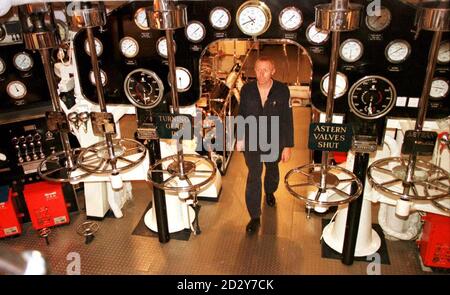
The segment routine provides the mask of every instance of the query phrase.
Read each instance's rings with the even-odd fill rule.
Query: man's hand
[[[283,149],[281,157],[281,161],[284,162],[288,162],[290,160],[291,154],[291,148],[287,147]]]
[[[240,151],[244,151],[244,140],[238,140],[236,144],[236,150],[240,152]]]

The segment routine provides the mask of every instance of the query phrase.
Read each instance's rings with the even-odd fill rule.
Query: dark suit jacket
[[[292,110],[289,104],[290,95],[289,88],[283,83],[279,81],[273,80],[273,85],[268,95],[267,101],[265,103],[264,108],[261,103],[261,100],[256,81],[251,82],[244,85],[241,90],[240,97],[241,97],[238,115],[246,118],[249,116],[255,116],[257,119],[261,116],[266,116],[268,121],[268,143],[274,140],[274,136],[279,136],[279,147],[281,152],[284,147],[294,147],[293,128],[293,119]],[[270,116],[278,116],[279,120],[279,128],[277,134],[270,134]],[[245,146],[247,152],[248,150],[249,142],[248,129],[245,135]]]

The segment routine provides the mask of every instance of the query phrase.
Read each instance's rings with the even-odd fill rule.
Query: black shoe
[[[267,194],[266,195],[266,202],[268,206],[273,207],[275,206],[276,200],[273,194],[274,193],[269,193]]]
[[[246,229],[247,233],[251,234],[252,233],[256,232],[260,224],[260,218],[252,218],[248,224],[247,223]]]

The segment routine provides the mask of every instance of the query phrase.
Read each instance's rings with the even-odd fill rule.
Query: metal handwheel
[[[392,196],[399,197],[406,200],[433,200],[450,197],[450,176],[448,172],[433,164],[421,160],[417,160],[413,172],[412,181],[408,182],[406,179],[408,159],[400,157],[392,157],[376,161],[368,168],[368,177],[369,181],[374,188]]]
[[[155,186],[163,190],[177,192],[190,192],[194,193],[200,190],[204,186],[211,182],[214,178],[216,173],[216,166],[210,159],[194,154],[183,154],[183,159],[182,164],[183,172],[180,171],[180,164],[178,161],[178,155],[176,154],[164,158],[158,161],[148,169],[148,179]],[[159,181],[155,180],[152,174],[154,172],[159,172],[163,174],[163,177],[167,176],[165,180]],[[205,180],[198,181],[200,178]]]
[[[296,168],[289,171],[285,178],[285,184],[288,191],[295,197],[305,202],[308,206],[317,205],[326,207],[329,206],[335,206],[345,204],[350,202],[357,198],[362,193],[362,184],[355,174],[345,169],[338,166],[328,166],[325,184],[321,183],[322,173],[321,174],[322,164],[308,164]],[[354,184],[357,186],[356,192],[350,194],[344,191],[348,186]]]
[[[82,149],[77,148],[72,150],[72,154],[70,156],[72,160],[68,161],[68,157],[65,151],[58,152],[51,155],[41,162],[37,170],[40,177],[45,180],[53,182],[66,182],[75,183],[79,181],[85,177],[89,175],[89,173],[78,169],[79,167],[76,163]],[[71,168],[69,162],[73,163]]]
[[[432,200],[433,205],[441,210],[446,211],[444,212],[450,213],[450,197],[446,197],[444,198],[443,198]]]

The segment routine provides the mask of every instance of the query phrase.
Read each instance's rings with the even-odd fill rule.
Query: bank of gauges
[[[154,107],[158,105],[161,101],[163,97],[164,91],[164,87],[163,83],[157,74],[152,71],[145,69],[136,69],[129,73],[125,79],[124,86],[124,90],[128,99],[131,103],[137,107],[145,109],[149,109]]]
[[[348,80],[345,74],[341,73],[342,72],[337,72],[336,75],[336,82],[335,86],[334,99],[341,97],[345,94],[348,89]],[[329,73],[328,73],[322,77],[320,85],[321,90],[324,95],[327,96],[328,91],[329,79]]]

